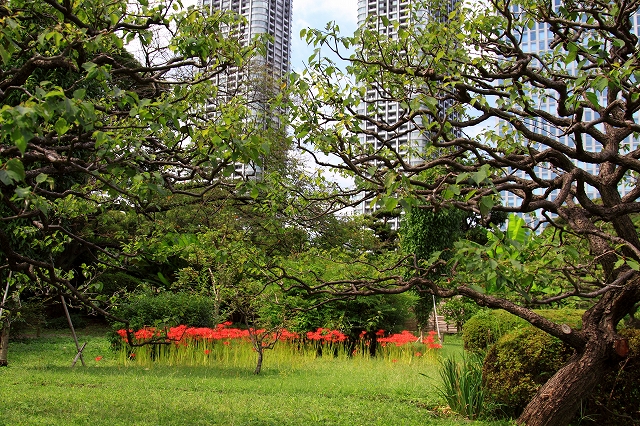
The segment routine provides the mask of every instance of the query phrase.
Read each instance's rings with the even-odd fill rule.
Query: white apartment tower
[[[265,56],[254,58],[247,67],[240,69],[233,68],[217,77],[217,82],[222,100],[226,94],[231,95],[239,91],[246,93],[253,105],[252,109],[258,114],[264,107],[263,99],[268,93],[257,93],[263,90],[255,87],[267,87],[275,82],[279,83],[290,71],[291,45],[292,0],[200,0],[200,5],[205,13],[212,13],[216,11],[228,11],[236,13],[246,19],[246,24],[241,27],[241,40],[248,43],[254,36],[269,35]],[[261,172],[256,166],[247,164],[236,164],[236,177],[257,176]],[[266,125],[277,125],[277,118],[264,117]]]
[[[415,3],[422,3],[415,0],[358,0],[358,26],[367,23],[373,29],[392,38],[397,37],[397,29],[393,24],[398,23],[401,28],[411,23],[419,25],[429,19],[442,19],[425,9],[416,7]],[[391,147],[397,152],[403,155],[409,164],[418,164],[424,161],[423,154],[428,143],[429,135],[423,131],[421,117],[416,117],[413,121],[400,126],[392,132],[387,132],[376,128],[374,124],[369,122],[363,123],[367,130],[372,130],[376,131],[377,136],[367,135],[360,135],[361,142],[373,145],[376,150],[381,148],[385,145]],[[366,100],[361,106],[359,112],[370,114],[374,111],[378,121],[394,123],[403,112],[399,102],[383,100],[390,97],[384,92],[384,88],[372,86],[366,91]],[[376,205],[372,208],[368,202],[364,202],[355,207],[355,213],[367,215],[377,210]],[[459,0],[449,0],[447,4],[447,12],[451,12]],[[397,229],[399,222],[396,218],[390,225]],[[420,87],[414,87],[416,93],[420,92]]]
[[[268,45],[266,57],[260,59],[271,69],[275,76],[283,77],[289,72],[290,60],[292,5],[292,0],[200,0],[202,8],[206,11],[232,11],[242,16],[248,21],[244,29],[243,39],[247,41],[252,39],[255,35],[267,34],[272,38]]]
[[[550,44],[554,36],[546,23],[538,22],[529,26],[520,26],[518,30],[520,37],[520,48],[525,52],[542,55],[550,50]],[[575,147],[575,141],[572,135],[566,133],[564,129],[553,127],[541,120],[527,119],[528,125],[535,129],[545,128],[547,132],[569,147]],[[557,110],[556,100],[551,96],[543,96],[532,94],[532,103],[540,106],[547,111],[552,112]],[[537,176],[542,179],[552,179],[555,175],[551,164],[539,163],[534,169]],[[601,150],[602,146],[588,134],[584,134],[584,138],[581,142],[585,151],[596,152]],[[511,206],[520,206],[522,200],[513,193],[505,192],[501,193],[503,205]],[[598,165],[580,162],[576,162],[576,166],[596,176],[598,172]],[[631,151],[640,145],[640,138],[636,135],[628,138],[625,142]],[[640,35],[640,11],[633,16],[632,29],[636,35]],[[601,197],[595,188],[587,185],[586,190],[588,196],[594,200]],[[619,188],[622,197],[635,185],[635,182],[627,182]],[[593,111],[586,109],[584,118],[587,122],[595,119]],[[524,12],[517,6],[512,6],[512,11],[517,17]],[[553,5],[556,10],[562,6],[562,0],[553,0]],[[567,65],[568,71],[575,74],[576,63]],[[514,173],[524,178],[528,178],[522,170]],[[554,198],[557,191],[550,197]],[[533,145],[534,149],[539,147]],[[602,94],[603,99],[606,94]],[[531,222],[536,222],[529,218]]]

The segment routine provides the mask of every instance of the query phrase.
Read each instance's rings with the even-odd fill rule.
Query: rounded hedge
[[[515,328],[526,324],[525,321],[503,310],[484,310],[479,312],[472,317],[464,324],[462,337],[465,350],[472,352],[484,352],[506,333]]]
[[[487,400],[508,416],[518,416],[537,391],[540,385],[544,384],[568,359],[572,355],[573,350],[554,337],[532,326],[524,326],[515,329],[503,335],[488,351],[484,361],[483,370],[483,378]]]
[[[503,310],[483,310],[471,317],[463,326],[463,338],[464,348],[471,352],[484,352],[493,344],[499,340],[503,335],[519,327],[527,326],[528,322]],[[535,310],[535,312],[548,319],[560,324],[566,324],[574,328],[581,328],[581,320],[585,310],[577,309],[564,308],[562,309],[549,309]]]
[[[169,292],[162,292],[158,294],[146,293],[133,295],[125,302],[118,306],[114,313],[121,318],[129,320],[132,329],[137,330],[146,326],[173,326],[182,324],[195,327],[214,327],[218,319],[214,314],[215,306],[212,298],[184,292],[173,293]],[[121,328],[123,324],[116,323],[113,328]]]
[[[501,337],[488,351],[483,364],[483,379],[486,401],[500,410],[502,415],[513,417],[518,416],[538,390],[568,359],[574,351],[557,339],[532,326],[527,326],[515,329]],[[629,355],[616,364],[586,400],[582,402],[580,424],[592,424],[600,426],[617,426],[621,424],[640,425],[640,366],[640,329],[622,329],[618,334],[629,341]]]

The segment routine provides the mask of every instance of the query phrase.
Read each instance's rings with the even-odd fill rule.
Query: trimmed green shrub
[[[146,293],[132,295],[123,303],[114,310],[114,314],[124,319],[128,319],[132,329],[136,330],[146,326],[173,326],[182,324],[197,327],[214,327],[217,320],[214,314],[214,301],[209,297],[183,292],[174,293],[168,292],[164,292],[157,294]],[[124,324],[116,323],[113,328],[121,328]]]
[[[506,333],[515,328],[527,324],[525,321],[503,310],[483,310],[473,316],[464,324],[462,336],[465,350],[472,352],[484,352],[501,337]]]
[[[493,405],[501,408],[505,415],[515,417],[519,415],[537,391],[540,385],[544,384],[568,359],[572,355],[573,350],[554,337],[532,326],[523,326],[503,335],[488,351],[484,361],[483,370],[483,378],[487,400]]]
[[[481,352],[485,351],[505,334],[516,328],[529,325],[526,321],[515,316],[503,310],[483,310],[472,317],[463,325],[463,341],[465,349],[472,352]],[[548,319],[560,324],[566,324],[574,328],[581,328],[581,320],[585,310],[577,309],[564,308],[562,309],[551,309],[535,310],[535,312]]]

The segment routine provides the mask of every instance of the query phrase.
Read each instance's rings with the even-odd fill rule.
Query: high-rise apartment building
[[[258,59],[268,66],[276,77],[282,77],[289,72],[290,60],[292,5],[292,0],[201,0],[201,7],[206,11],[212,12],[217,10],[222,11],[232,11],[242,16],[247,20],[247,24],[243,27],[243,40],[249,41],[256,35],[268,34],[271,38],[268,44],[266,56]]]
[[[358,0],[358,26],[368,23],[371,28],[391,38],[397,37],[397,30],[410,24],[417,25],[430,19],[441,19],[439,14],[433,12],[424,7],[416,7],[419,2],[415,0]],[[375,124],[370,122],[363,123],[366,130],[375,131],[376,135],[360,135],[361,143],[371,144],[376,150],[386,146],[401,154],[408,163],[413,165],[421,163],[425,160],[424,155],[429,139],[429,134],[424,129],[422,117],[416,117],[410,122],[403,124],[394,130],[389,132],[376,128]],[[367,89],[366,98],[360,108],[359,113],[372,115],[373,110],[377,120],[381,122],[394,123],[404,112],[400,102],[391,100],[384,100],[393,97],[386,93],[384,87],[371,86]],[[377,208],[364,201],[355,208],[355,214],[372,214]],[[453,11],[459,0],[448,0],[446,13]],[[421,92],[421,86],[404,88],[409,92],[413,91],[416,95]],[[394,219],[390,226],[397,228],[400,220]],[[394,23],[398,24],[397,28]]]
[[[256,36],[267,35],[268,39],[265,55],[256,57],[243,68],[232,68],[217,76],[217,84],[220,90],[220,101],[224,102],[224,97],[233,95],[239,92],[243,93],[251,103],[256,118],[262,120],[265,126],[279,126],[279,121],[274,117],[270,117],[266,104],[273,91],[280,87],[280,80],[286,76],[290,70],[291,52],[291,38],[292,0],[200,0],[200,5],[205,13],[212,13],[216,11],[228,11],[237,13],[246,19],[246,23],[240,27],[240,34],[241,40],[247,43]],[[255,176],[262,172],[257,166],[250,164],[236,164],[236,176],[240,177]]]
[[[538,22],[530,25],[523,25],[517,30],[521,34],[520,41],[520,47],[524,52],[542,55],[549,51],[554,34],[549,29],[548,24]],[[538,119],[528,119],[527,124],[533,129],[544,129],[551,136],[556,138],[565,145],[574,148],[576,144],[571,133],[567,134],[566,129],[551,126],[548,122]],[[552,96],[541,95],[533,93],[531,102],[552,113],[557,110],[556,99]],[[537,177],[546,180],[553,179],[555,175],[553,168],[550,164],[540,163],[534,169]],[[584,151],[597,152],[601,150],[602,146],[586,132],[581,141]],[[519,206],[522,200],[512,193],[505,192],[501,194],[503,204],[510,206]],[[576,166],[592,175],[598,175],[598,164],[577,162]],[[640,144],[640,137],[637,135],[628,137],[625,143],[632,149],[636,149]],[[636,35],[640,35],[640,12],[637,12],[632,21],[632,29]],[[594,200],[601,197],[595,188],[587,185],[586,190],[588,196]],[[620,193],[623,197],[636,183],[626,182],[620,188]],[[591,121],[595,119],[593,110],[585,109],[584,121]],[[522,12],[519,6],[512,6],[512,11],[517,18]],[[569,72],[575,74],[576,63],[566,65]],[[556,9],[562,6],[562,0],[554,0],[553,4]],[[528,178],[523,171],[517,171],[516,174],[524,178]],[[601,101],[605,101],[606,92],[603,92]],[[552,193],[551,198],[556,197]]]

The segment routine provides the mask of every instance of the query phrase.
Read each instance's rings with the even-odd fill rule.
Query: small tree
[[[461,297],[455,297],[445,301],[440,310],[447,322],[455,324],[457,333],[461,333],[464,323],[472,317],[480,309],[476,303],[468,299]]]

